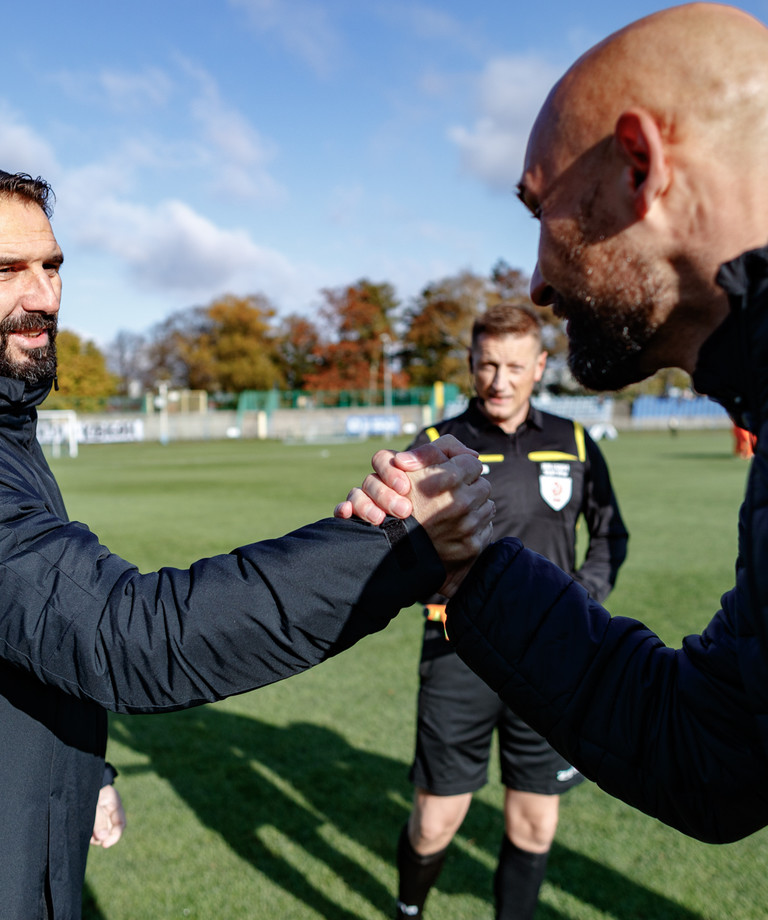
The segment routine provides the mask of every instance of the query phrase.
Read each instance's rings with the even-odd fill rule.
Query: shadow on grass
[[[619,917],[623,920],[644,920],[649,917],[655,920],[703,920],[702,916],[676,903],[633,882],[627,876],[593,860],[584,854],[554,842],[548,863],[547,880],[549,884],[567,892],[572,896],[611,917]],[[540,905],[536,920],[560,920],[562,914]]]
[[[375,873],[378,859],[393,866],[397,836],[408,814],[401,801],[411,795],[402,761],[354,748],[335,731],[301,721],[283,728],[209,706],[164,717],[113,717],[110,727],[115,739],[150,758],[152,770],[170,784],[203,824],[217,833],[237,855],[327,920],[357,920],[357,915],[337,904],[293,863],[301,861],[300,850],[329,870],[386,917],[392,914],[395,892]],[[608,914],[631,920],[652,917],[656,920],[701,920],[698,916],[587,857],[556,843],[550,858],[548,882]],[[491,900],[492,873],[488,866],[454,846],[437,886],[448,894],[468,893]],[[501,811],[476,800],[460,832],[495,859],[501,828]],[[566,920],[562,913],[540,904],[538,920]],[[93,904],[93,912],[84,914],[85,920],[101,920]],[[290,852],[281,852],[279,839],[290,841]],[[128,774],[137,770],[128,766],[121,771]],[[280,837],[269,834],[274,827]]]
[[[94,896],[86,882],[83,889],[82,908],[82,920],[106,920],[105,915],[101,912]]]
[[[701,915],[632,881],[629,877],[555,840],[549,858],[546,879],[547,885],[560,890],[606,916],[632,920],[703,920]],[[440,890],[449,895],[469,892],[492,901],[492,871],[454,846],[451,850],[438,883]],[[501,811],[474,800],[459,833],[460,837],[487,851],[495,860],[503,828]],[[539,902],[535,920],[570,920],[570,914],[565,914],[549,904]]]

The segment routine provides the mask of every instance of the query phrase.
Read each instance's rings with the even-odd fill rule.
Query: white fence
[[[42,445],[50,445],[54,456],[60,456],[62,445],[67,444],[69,456],[76,457],[78,453],[78,444],[83,443],[96,444],[140,441],[144,440],[144,422],[142,418],[129,418],[119,419],[88,417],[79,417],[74,410],[39,410],[38,415],[37,438]]]

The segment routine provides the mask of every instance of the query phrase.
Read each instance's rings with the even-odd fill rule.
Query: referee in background
[[[397,857],[399,882],[396,918],[421,918],[428,893],[443,867],[448,847],[469,809],[472,793],[485,785],[493,730],[498,730],[502,781],[505,787],[504,828],[494,886],[497,920],[529,920],[533,918],[559,816],[559,795],[581,782],[582,776],[508,708],[453,652],[443,629],[445,599],[435,595],[425,609],[425,628],[420,667],[416,748],[410,778],[415,788],[413,810],[399,838]],[[547,360],[539,317],[529,308],[499,303],[475,320],[468,360],[476,394],[465,412],[421,432],[411,448],[448,433],[480,453],[496,507],[494,539],[513,535],[575,577],[597,601],[603,601],[612,588],[626,555],[628,539],[601,451],[579,423],[539,411],[529,402],[535,385],[541,380]],[[590,538],[583,564],[576,568],[576,526],[582,516]]]

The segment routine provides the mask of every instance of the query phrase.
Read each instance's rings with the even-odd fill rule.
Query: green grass
[[[412,751],[421,619],[415,607],[402,613],[387,629],[322,667],[271,687],[199,709],[158,717],[112,717],[109,755],[120,771],[119,783],[130,825],[118,848],[90,853],[85,920],[163,920],[167,918],[385,920],[392,914],[395,841],[411,804],[407,770]],[[53,461],[71,516],[87,522],[110,548],[149,570],[163,564],[183,566],[202,555],[227,551],[240,543],[273,536],[325,515],[363,476],[376,443],[323,446],[285,446],[274,443],[223,443],[84,447],[79,458]],[[608,606],[613,613],[643,618],[672,646],[707,623],[732,582],[736,545],[736,518],[748,465],[732,457],[729,432],[624,434],[603,446],[631,535],[629,558]],[[536,920],[762,920],[768,913],[768,837],[764,831],[736,844],[716,848],[692,841],[619,803],[587,783],[564,797],[561,821]],[[491,881],[501,830],[501,788],[494,768],[490,784],[478,794],[428,904],[429,916],[438,920],[492,918]]]

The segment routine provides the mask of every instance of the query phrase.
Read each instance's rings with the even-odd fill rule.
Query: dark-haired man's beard
[[[21,380],[31,384],[36,384],[55,376],[57,364],[56,350],[57,314],[38,314],[30,313],[15,317],[8,316],[0,322],[0,376]],[[24,357],[19,359],[9,354],[9,334],[21,332],[27,333],[38,331],[47,331],[48,341],[44,346],[24,350]]]

